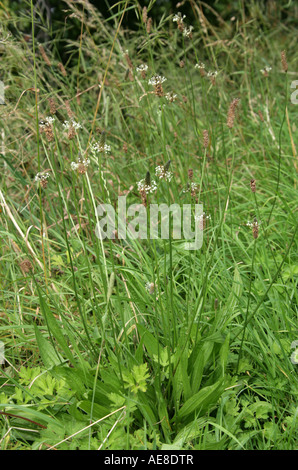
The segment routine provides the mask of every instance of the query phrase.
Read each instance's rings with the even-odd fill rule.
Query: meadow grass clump
[[[95,449],[120,450],[297,449],[297,367],[295,343],[298,339],[297,322],[297,153],[294,138],[298,107],[290,101],[290,87],[294,72],[294,26],[290,14],[294,6],[267,11],[250,1],[231,16],[202,2],[190,2],[194,16],[190,20],[181,8],[154,20],[155,2],[144,8],[137,2],[122,2],[111,8],[106,19],[87,1],[64,1],[63,20],[51,27],[38,16],[32,1],[16,15],[12,9],[3,10],[0,49],[6,103],[1,107],[0,246],[1,265],[0,352],[0,444],[2,449]],[[201,249],[187,250],[184,239],[176,237],[172,218],[168,238],[121,237],[122,227],[110,228],[110,238],[97,237],[103,204],[116,209],[120,195],[146,217],[133,226],[138,233],[150,227],[150,204],[191,208],[193,218],[196,204],[203,204],[203,212],[195,217],[203,237]],[[122,25],[128,10],[135,14],[135,30],[128,30]],[[128,212],[123,216],[130,229],[134,223]],[[160,235],[165,221],[158,219],[156,230]]]

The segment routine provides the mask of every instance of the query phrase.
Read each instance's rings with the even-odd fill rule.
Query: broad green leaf
[[[146,348],[149,355],[153,360],[154,356],[158,356],[159,348],[158,342],[154,336],[142,325],[138,324],[137,327],[139,334],[140,334]]]
[[[170,434],[171,428],[169,423],[169,419],[167,407],[167,404],[160,390],[157,390],[158,411],[159,418],[164,435],[166,439],[166,440],[170,440]]]
[[[0,409],[8,413],[11,413],[19,415],[43,424],[48,423],[48,424],[53,423],[60,427],[64,426],[58,422],[58,420],[47,414],[36,410],[31,407],[24,407],[24,405],[6,404],[0,403]]]
[[[177,415],[178,420],[182,420],[182,419],[187,417],[191,414],[195,413],[197,416],[201,416],[206,410],[216,403],[221,394],[224,389],[223,384],[223,380],[219,380],[214,384],[210,386],[205,387],[202,389],[188,400],[187,400],[178,412]]]
[[[197,450],[224,450],[226,447],[226,443],[227,439],[225,435],[223,438],[218,441],[210,442],[207,441],[206,443],[203,442],[196,446],[193,447]]]
[[[62,360],[62,358],[59,359],[59,355],[58,354],[53,347],[51,343],[48,342],[42,334],[41,334],[36,325],[34,325],[35,333],[36,338],[41,358],[44,364],[47,369],[50,369],[55,366],[61,364]]]
[[[71,390],[77,393],[81,398],[86,391],[85,385],[86,381],[86,376],[83,371],[77,368],[71,368],[68,366],[58,366],[52,369],[53,374],[65,380]]]
[[[216,320],[213,326],[213,331],[218,330],[218,328],[223,329],[230,320],[238,304],[242,294],[243,289],[243,285],[241,277],[239,271],[237,267],[235,267],[233,282],[231,289],[231,291],[226,304],[222,309],[217,312]]]
[[[165,451],[174,450],[181,450],[183,445],[183,443],[181,440],[181,445],[178,441],[176,444],[162,444],[161,449],[161,450]]]
[[[111,413],[110,409],[100,405],[96,403],[92,403],[91,401],[85,400],[80,402],[79,401],[78,407],[87,413],[90,414],[92,409],[92,418],[96,420],[104,417]]]
[[[206,424],[208,418],[202,417],[195,420],[194,420],[183,427],[181,431],[180,430],[175,439],[173,443],[174,444],[176,444],[180,442],[185,442],[193,440],[197,438],[197,436],[198,436],[202,434],[202,430]]]
[[[201,346],[197,354],[197,356],[193,366],[192,378],[192,382],[191,384],[193,393],[196,393],[199,389],[201,382],[205,365],[206,365],[213,350],[214,344],[214,342],[210,341],[205,341]]]
[[[226,338],[224,343],[221,348],[220,351],[219,357],[222,374],[223,375],[224,375],[226,368],[229,352],[229,347],[230,335],[228,334]]]
[[[48,328],[51,333],[56,340],[59,346],[60,346],[68,360],[74,365],[75,361],[73,356],[70,350],[63,334],[61,328],[44,299],[39,289],[38,288],[38,292],[40,301],[41,309],[47,323]]]
[[[154,425],[158,420],[156,415],[152,408],[150,401],[146,398],[146,394],[142,393],[143,392],[138,392],[137,400],[136,403],[140,411],[151,427],[152,428],[154,428]]]
[[[0,156],[6,163],[10,169],[13,175],[18,179],[19,179],[23,186],[25,187],[28,183],[23,177],[22,174],[13,167],[10,162],[2,153]]]
[[[180,370],[183,386],[183,393],[186,401],[189,397],[190,399],[191,393],[190,376],[188,370],[188,353],[186,349],[181,356],[181,361],[178,367]]]

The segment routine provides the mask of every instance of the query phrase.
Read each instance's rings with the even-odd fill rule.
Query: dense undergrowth
[[[255,2],[240,2],[234,16],[223,16],[203,2],[191,2],[196,21],[193,25],[177,11],[154,22],[138,2],[122,2],[111,10],[111,18],[105,21],[88,2],[65,0],[60,26],[50,30],[38,15],[34,15],[32,34],[22,32],[33,18],[30,8],[17,18],[8,7],[1,10],[1,76],[5,91],[5,105],[1,106],[0,244],[1,268],[0,339],[3,343],[5,360],[0,371],[0,437],[1,449],[297,449],[297,368],[293,343],[297,339],[297,154],[294,140],[298,109],[291,96],[297,62],[295,58],[294,5],[278,2],[271,12]],[[185,239],[122,239],[118,237],[102,240],[96,236],[99,203],[108,203],[117,208],[118,195],[126,196],[127,205],[138,204],[140,212],[151,203],[203,204],[203,244],[199,250],[185,250]],[[134,31],[123,30],[121,23],[127,7],[135,12],[138,28]],[[65,39],[73,21],[82,31],[76,41]],[[34,36],[45,30],[49,39],[42,44]],[[61,43],[68,59],[61,63]]]

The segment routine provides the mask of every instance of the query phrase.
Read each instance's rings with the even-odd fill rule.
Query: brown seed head
[[[145,25],[147,21],[147,8],[148,7],[144,6],[142,12],[142,20]]]
[[[60,62],[57,64],[59,69],[60,69],[61,74],[65,77],[67,76],[67,74],[66,70],[61,62]]]
[[[46,179],[41,179],[40,182],[41,187],[44,189],[46,189],[46,188],[48,184],[48,180]]]
[[[161,83],[157,83],[154,88],[154,92],[156,96],[162,97],[164,95],[164,91]]]
[[[256,191],[256,181],[255,179],[251,179],[250,184],[251,190],[254,194]]]
[[[260,118],[261,122],[264,122],[264,118],[262,112],[259,110],[258,109],[258,114]]]
[[[205,149],[208,148],[209,144],[209,135],[208,130],[204,129],[206,130],[203,130],[203,146]]]
[[[50,114],[53,115],[56,113],[56,102],[54,98],[52,96],[50,99],[49,97],[48,103],[49,101],[50,110]]]
[[[71,140],[75,138],[75,128],[71,125],[70,124],[68,131],[68,136],[67,136],[69,140]]]
[[[288,66],[286,56],[286,52],[284,49],[281,53],[281,57],[282,67],[285,72],[289,71],[288,70]]]
[[[77,89],[76,98],[77,103],[80,107],[81,104],[80,95],[80,90],[79,88]]]
[[[86,167],[81,161],[78,165],[78,166],[77,170],[79,174],[85,174],[86,172]]]
[[[128,53],[128,51],[126,51],[125,54],[125,58],[128,65],[129,69],[133,69],[133,65]]]
[[[227,124],[229,128],[233,128],[235,116],[236,109],[240,100],[237,98],[235,99],[234,99],[230,105],[228,112],[227,120]]]
[[[25,259],[19,263],[19,265],[23,273],[25,274],[31,271],[32,271],[33,267],[29,259]]]
[[[54,136],[52,127],[51,125],[44,127],[44,131],[46,135],[46,137],[48,142],[52,142],[54,140]]]
[[[253,235],[254,239],[257,239],[259,234],[259,226],[257,221],[255,218],[253,225],[252,232],[253,230]]]
[[[147,206],[147,195],[145,190],[141,190],[140,193],[142,201],[142,203],[146,208]]]
[[[41,44],[39,47],[39,49],[41,53],[42,57],[47,65],[50,67],[51,67],[51,63],[49,58],[46,53],[45,50]]]
[[[153,18],[149,17],[146,24],[146,30],[148,34],[150,34],[152,25],[152,19]]]
[[[179,30],[179,31],[183,32],[184,30],[184,25],[183,21],[179,21],[177,22],[177,26]]]
[[[65,105],[68,116],[70,119],[73,118],[73,113],[70,107],[69,101],[67,99],[65,102]]]

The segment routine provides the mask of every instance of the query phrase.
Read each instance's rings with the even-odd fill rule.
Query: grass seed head
[[[73,125],[70,125],[69,129],[68,130],[68,134],[67,136],[68,140],[71,140],[75,138],[75,129]]]
[[[142,20],[144,24],[146,24],[148,15],[147,14],[147,8],[148,7],[144,6],[142,12]]]
[[[240,100],[238,99],[240,98],[235,98],[231,103],[228,111],[227,120],[227,126],[231,129],[232,127],[233,129],[236,110],[236,109]]]
[[[61,62],[60,61],[57,65],[62,75],[65,77],[67,76],[67,74],[66,70]]]
[[[209,144],[209,135],[208,130],[204,129],[206,130],[203,130],[203,146],[206,150],[208,148]]]
[[[258,109],[258,114],[260,118],[261,122],[264,122],[264,118],[262,112],[259,110]]]
[[[50,99],[49,97],[48,103],[49,101],[50,110],[50,114],[52,115],[56,114],[56,102],[54,98],[52,96]]]
[[[281,59],[282,67],[285,73],[286,72],[288,71],[288,66],[286,56],[286,52],[284,49],[281,53]]]
[[[39,49],[41,53],[43,59],[46,64],[50,67],[52,66],[52,65],[49,58],[46,53],[44,47],[41,45],[39,45]]]
[[[28,258],[25,259],[19,263],[19,265],[24,275],[25,274],[30,272],[34,269],[33,268],[32,264]]]
[[[256,181],[255,179],[251,179],[250,184],[251,191],[254,193],[256,192]]]
[[[147,20],[146,27],[147,34],[150,34],[152,25],[152,19],[150,16]]]

